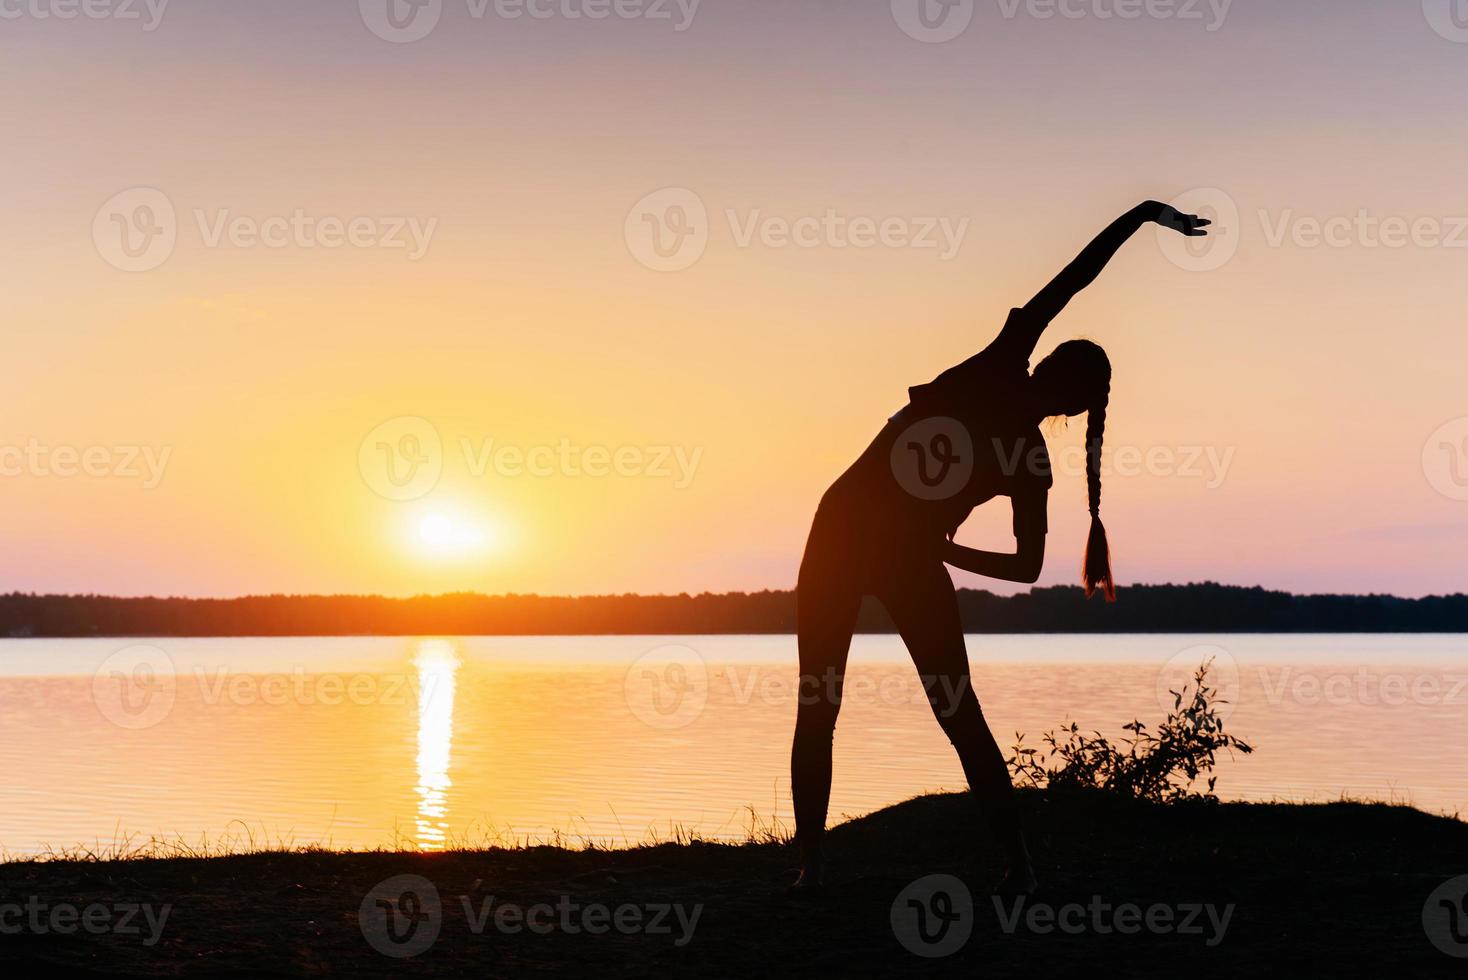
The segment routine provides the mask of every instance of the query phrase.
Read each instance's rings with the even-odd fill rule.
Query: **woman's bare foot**
[[[801,870],[797,879],[787,890],[790,894],[812,894],[823,888],[823,857],[819,850],[812,848],[801,848]]]
[[[786,894],[796,896],[807,896],[821,893],[825,887],[819,869],[806,868],[801,871],[796,881],[786,888]]]

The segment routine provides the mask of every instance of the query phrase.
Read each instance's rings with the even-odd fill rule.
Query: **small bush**
[[[1096,790],[1131,799],[1162,803],[1174,803],[1192,799],[1215,800],[1216,776],[1211,775],[1218,750],[1252,753],[1252,747],[1226,731],[1216,708],[1225,703],[1206,682],[1211,660],[1200,665],[1191,684],[1174,693],[1174,708],[1153,734],[1138,720],[1123,727],[1133,735],[1116,746],[1098,732],[1083,733],[1075,723],[1042,737],[1048,751],[1024,747],[1024,734],[1019,734],[1008,763],[1019,782],[1053,791]],[[1206,775],[1206,790],[1199,792],[1193,784]]]

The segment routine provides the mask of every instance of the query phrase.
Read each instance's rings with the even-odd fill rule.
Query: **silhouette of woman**
[[[1028,373],[1028,361],[1044,329],[1078,292],[1091,284],[1123,244],[1149,221],[1191,237],[1204,236],[1210,221],[1147,201],[1118,218],[1026,306],[1011,311],[1002,332],[986,349],[925,385],[910,389],[910,403],[889,421],[862,456],[825,492],[813,522],[798,578],[799,705],[792,752],[792,791],[802,868],[796,889],[820,886],[823,868],[822,845],[831,784],[832,744],[848,651],[861,599],[871,594],[884,604],[913,658],[939,723],[957,751],[967,780],[1008,860],[1002,893],[1031,893],[1036,882],[1017,814],[1008,769],[972,689],[956,594],[945,564],[1001,580],[1034,583],[1043,567],[1051,474],[1039,423],[1047,417],[1088,414],[1086,457],[1091,524],[1082,573],[1087,598],[1100,588],[1109,602],[1115,600],[1107,539],[1099,517],[1101,449],[1111,377],[1110,363],[1101,347],[1087,341],[1066,341]],[[951,538],[973,508],[998,496],[1010,497],[1016,548],[1013,554],[975,550],[957,545]]]

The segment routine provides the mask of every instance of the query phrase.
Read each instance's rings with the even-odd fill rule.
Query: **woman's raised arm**
[[[1029,347],[1031,351],[1045,328],[1065,307],[1076,294],[1093,283],[1121,247],[1146,223],[1153,222],[1190,237],[1204,237],[1211,222],[1198,216],[1183,213],[1170,206],[1154,201],[1147,201],[1130,210],[1111,223],[1069,264],[1023,308],[1024,319],[1033,334]]]

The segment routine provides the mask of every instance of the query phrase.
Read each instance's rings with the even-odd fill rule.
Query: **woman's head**
[[[1115,588],[1110,564],[1109,545],[1099,515],[1101,488],[1101,455],[1112,374],[1110,362],[1102,347],[1090,341],[1074,340],[1062,344],[1034,368],[1031,379],[1034,400],[1041,416],[1075,416],[1085,412],[1088,416],[1086,439],[1086,464],[1091,524],[1083,566],[1083,582],[1088,599],[1100,588],[1108,601],[1115,601]]]
[[[1033,369],[1031,379],[1033,396],[1042,417],[1061,416],[1074,416],[1090,411],[1095,404],[1105,402],[1109,390],[1112,370],[1109,358],[1100,346],[1088,340],[1074,340],[1063,343]]]

